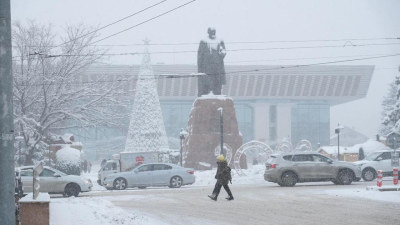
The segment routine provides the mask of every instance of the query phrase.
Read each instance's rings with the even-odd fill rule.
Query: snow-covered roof
[[[381,150],[385,150],[389,149],[389,148],[380,142],[376,141],[372,139],[370,139],[366,142],[361,144],[357,144],[351,147],[344,147],[340,146],[339,150],[340,154],[349,153],[358,153],[360,148],[362,147],[364,151],[365,154],[368,154],[372,152]],[[326,153],[331,154],[337,154],[338,148],[337,146],[322,146],[320,149],[324,150]]]
[[[352,147],[350,147],[358,151],[361,147],[362,147],[365,153],[366,154],[370,154],[368,153],[380,150],[386,150],[390,149],[382,143],[377,141],[373,139],[370,139],[366,142],[361,144],[357,144]]]

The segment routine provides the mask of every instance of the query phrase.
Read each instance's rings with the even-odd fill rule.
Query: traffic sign
[[[400,134],[396,132],[393,132],[389,134],[386,138],[387,146],[393,149],[395,149],[400,148]]]
[[[391,166],[394,167],[398,167],[399,165],[399,152],[392,152],[391,155]]]
[[[33,198],[34,200],[38,197],[39,193],[40,185],[39,180],[40,180],[39,176],[42,171],[43,171],[44,167],[43,162],[40,162],[39,164],[34,167],[33,172]]]

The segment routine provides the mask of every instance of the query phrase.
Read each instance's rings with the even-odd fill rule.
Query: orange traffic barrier
[[[377,173],[377,186],[380,187],[382,186],[382,180],[383,174],[382,170],[378,170]]]
[[[398,185],[398,168],[394,167],[393,170],[393,181],[394,185]]]

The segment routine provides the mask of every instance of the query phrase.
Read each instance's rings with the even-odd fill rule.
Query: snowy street
[[[217,202],[211,200],[206,196],[212,193],[213,186],[187,186],[179,189],[161,188],[148,188],[144,190],[132,189],[124,191],[94,191],[80,196],[101,197],[112,202],[116,206],[128,211],[133,211],[144,215],[166,224],[294,224],[399,224],[398,210],[400,209],[400,192],[386,192],[366,191],[365,186],[375,186],[376,182],[362,182],[356,182],[349,186],[335,185],[330,182],[297,184],[295,187],[283,188],[273,183],[230,185],[236,200],[229,202],[225,200],[226,194],[223,189]],[[383,185],[390,185],[392,181],[386,180]]]

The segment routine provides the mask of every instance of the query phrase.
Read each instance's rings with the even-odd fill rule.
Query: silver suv
[[[264,179],[267,181],[277,183],[281,186],[293,186],[298,182],[332,181],[334,184],[347,185],[351,184],[353,180],[359,180],[361,177],[361,172],[360,167],[350,162],[334,161],[316,152],[292,152],[288,153],[272,154],[266,163],[266,169],[264,175]]]

